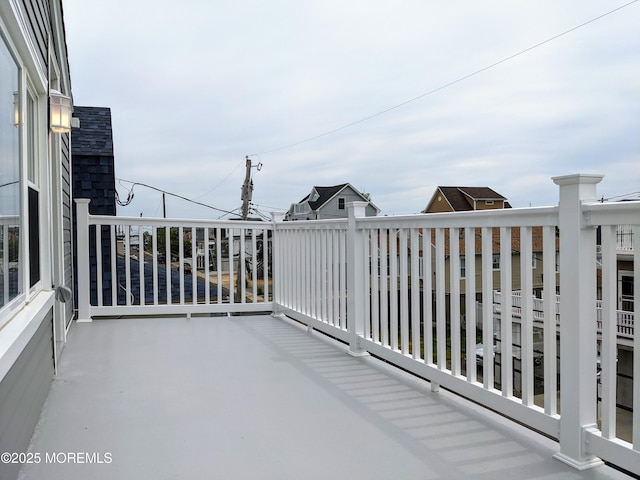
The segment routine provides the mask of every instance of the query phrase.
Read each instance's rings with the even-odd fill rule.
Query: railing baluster
[[[128,225],[124,231],[124,254],[125,276],[125,303],[127,306],[131,305],[131,271],[130,264],[131,260],[130,243],[130,226]]]
[[[258,268],[258,256],[256,234],[256,229],[252,227],[251,240],[251,252],[252,269],[251,273],[252,279],[252,303],[257,303],[257,298],[258,292],[257,288],[258,278],[257,274]]]
[[[318,296],[320,279],[319,252],[318,230],[310,230],[308,233],[310,237],[310,253],[309,257],[310,265],[310,273],[309,277],[310,281],[310,287],[308,299],[310,310],[310,315],[312,318],[321,319],[318,309]]]
[[[172,250],[171,239],[170,235],[171,227],[165,226],[164,230],[165,236],[165,279],[166,297],[166,301],[167,305],[172,305],[172,267],[171,263],[172,257]]]
[[[185,301],[185,297],[184,258],[184,229],[181,225],[178,229],[178,260],[179,266],[178,270],[179,272],[180,304],[184,305]]]
[[[512,322],[512,242],[511,227],[500,227],[500,288],[503,293],[502,297],[501,326],[501,388],[503,396],[508,397],[513,396],[513,342],[512,333],[513,329]]]
[[[379,229],[372,229],[370,241],[371,263],[370,272],[371,270],[371,305],[372,337],[372,341],[377,343],[380,342],[380,288],[379,281],[380,277],[379,262],[379,245],[380,233]]]
[[[138,225],[138,246],[139,286],[139,305],[145,305],[146,301],[145,296],[145,271],[144,269],[145,265],[144,246],[143,227],[140,225]]]
[[[476,382],[477,380],[476,336],[476,286],[475,277],[476,265],[475,261],[476,255],[475,251],[476,229],[469,227],[465,227],[465,301],[466,299],[465,312],[466,346],[466,354],[467,360],[466,364],[467,378],[468,382]]]
[[[371,321],[371,304],[370,300],[371,296],[371,264],[370,260],[371,256],[371,230],[363,230],[361,251],[362,257],[362,261],[364,268],[364,285],[363,289],[365,298],[363,299],[364,337],[367,339],[371,339],[372,324]]]
[[[390,231],[391,230],[385,228],[380,230],[380,291],[381,295],[380,308],[381,338],[382,344],[384,346],[389,346],[389,318],[388,301],[389,297],[388,274],[388,261],[389,259],[387,247]]]
[[[239,265],[238,279],[237,281],[240,285],[240,290],[241,294],[240,303],[246,303],[246,237],[246,228],[241,228],[238,230],[239,234],[240,242],[238,259]]]
[[[450,318],[451,340],[451,374],[458,376],[461,372],[461,345],[460,322],[460,255],[459,251],[460,233],[460,228],[450,228],[450,243],[449,247],[450,251]]]
[[[481,254],[482,270],[482,323],[483,329],[482,333],[483,341],[483,363],[482,367],[483,385],[485,389],[494,389],[494,357],[492,293],[493,289],[493,233],[491,227],[482,227],[482,250]]]
[[[527,406],[533,405],[534,399],[534,383],[535,369],[534,365],[533,322],[533,272],[532,263],[533,259],[532,236],[532,227],[520,227],[520,271],[521,283],[520,287],[522,292],[521,296],[519,297],[521,309],[521,336],[520,341],[521,349],[521,372],[520,377],[521,381],[522,403]]]
[[[203,231],[204,249],[204,265],[203,263],[204,271],[204,303],[207,305],[211,304],[211,299],[210,292],[211,288],[210,265],[210,241],[209,237],[210,235],[210,231],[209,227],[205,227]]]
[[[423,230],[422,246],[423,254],[423,324],[424,362],[430,365],[433,365],[433,280],[432,257],[432,235],[433,231],[430,227]]]
[[[198,286],[197,277],[198,267],[196,257],[196,242],[197,232],[196,228],[192,227],[191,230],[191,263],[192,297],[192,304],[196,305],[198,302]]]
[[[546,415],[556,415],[558,411],[557,342],[557,317],[556,294],[556,236],[554,227],[543,227],[543,278],[544,340],[544,407]]]
[[[327,293],[326,305],[327,309],[327,323],[331,325],[335,325],[334,307],[333,309],[335,295],[334,288],[334,271],[333,267],[335,258],[334,255],[333,245],[334,241],[334,230],[327,230],[327,264],[326,266],[327,270],[326,275],[327,281],[327,285],[326,289]]]
[[[602,297],[601,320],[602,324],[601,343],[601,371],[599,381],[602,389],[601,412],[601,430],[604,437],[610,439],[616,437],[616,387],[617,373],[616,369],[617,341],[616,289],[617,285],[616,264],[616,226],[601,226],[602,251]]]
[[[389,301],[390,311],[389,315],[390,327],[390,343],[392,350],[398,350],[398,247],[398,230],[394,228],[395,229],[390,229],[389,248],[389,262],[390,264],[389,285],[390,303]]]
[[[445,271],[445,228],[436,228],[436,256],[435,260],[436,274],[436,341],[437,365],[439,370],[446,370],[446,312]]]
[[[153,306],[158,305],[158,245],[157,238],[158,230],[156,226],[152,226],[152,269],[153,299]]]
[[[399,289],[400,295],[399,299],[400,303],[400,316],[399,320],[400,326],[400,350],[406,356],[409,352],[409,299],[408,276],[408,261],[407,238],[407,232],[405,228],[399,229],[399,278],[400,284]]]
[[[346,232],[341,231],[339,235],[339,243],[340,285],[340,326],[343,330],[348,328],[347,321],[347,276],[346,267],[347,263],[346,254]]]
[[[269,235],[269,231],[263,228],[262,233],[262,241],[263,263],[263,280],[264,284],[263,291],[263,296],[264,302],[268,302],[270,293],[269,282],[269,273],[273,268],[272,263],[269,259],[269,252],[272,251],[272,247],[270,246]]]
[[[236,302],[236,281],[235,277],[234,256],[234,235],[235,229],[230,228],[226,230],[227,234],[228,244],[228,254],[229,276],[229,293],[230,303],[233,304]]]
[[[102,264],[103,260],[102,249],[102,243],[101,239],[102,235],[102,225],[99,224],[95,225],[96,250],[96,292],[98,308],[103,306],[103,298],[104,294]]]
[[[217,279],[216,288],[216,300],[218,304],[222,304],[224,286],[223,283],[223,278],[222,274],[223,270],[222,263],[223,265],[222,254],[222,230],[219,226],[215,229],[216,241],[215,239],[216,259],[216,275]]]
[[[410,274],[411,284],[411,311],[412,357],[417,360],[422,359],[421,347],[420,316],[420,253],[419,240],[420,242],[419,231],[416,227],[410,230],[410,244],[411,266]]]
[[[118,288],[119,284],[118,280],[117,259],[117,245],[116,226],[111,224],[110,229],[110,245],[111,249],[110,253],[111,267],[111,285],[112,301],[111,305],[115,307],[118,303],[117,299],[118,297]]]

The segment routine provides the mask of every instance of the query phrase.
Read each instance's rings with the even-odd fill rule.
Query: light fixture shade
[[[71,130],[71,98],[56,90],[50,90],[50,128],[53,133],[69,133]]]

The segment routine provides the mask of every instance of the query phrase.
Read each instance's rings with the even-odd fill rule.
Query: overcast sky
[[[597,192],[607,198],[640,191],[640,1],[464,80],[458,80],[626,4],[628,0],[495,0],[450,2],[441,0],[180,0],[63,0],[74,104],[112,108],[116,177],[154,186],[228,211],[239,208],[246,154],[263,169],[253,169],[254,189],[253,202],[262,213],[285,209],[305,196],[313,185],[333,185],[347,182],[370,195],[383,214],[416,213],[423,209],[438,185],[489,186],[509,199],[513,207],[557,205],[557,189],[550,177],[575,173],[600,173],[606,175]],[[161,193],[137,185],[131,204],[118,210],[120,216],[162,216]],[[167,197],[167,216],[218,218],[222,213]],[[420,96],[417,100],[361,122],[365,118]],[[130,183],[116,184],[123,199]]]

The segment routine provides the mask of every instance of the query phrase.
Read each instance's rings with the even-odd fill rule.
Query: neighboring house
[[[366,216],[376,216],[381,210],[370,201],[367,195],[360,192],[348,183],[332,186],[314,186],[309,194],[298,202],[291,205],[289,210],[285,216],[285,220],[310,220],[340,218],[345,218],[348,216],[347,209],[348,202],[360,201],[368,202],[366,209]]]
[[[69,130],[71,102],[71,90],[61,0],[13,0],[0,2],[0,452],[24,452],[27,448],[55,371],[55,364],[61,352],[74,311],[70,296],[72,287],[71,172]],[[20,464],[0,463],[0,478],[10,480],[17,477]]]
[[[511,208],[507,198],[488,187],[438,186],[423,213],[463,212],[470,211]],[[541,292],[543,276],[542,265],[543,245],[542,238],[542,227],[532,227],[532,246],[533,252],[531,260],[533,271],[533,289],[538,296]],[[493,249],[492,267],[494,271],[493,276],[493,289],[500,290],[500,277],[499,273],[500,259],[500,229],[494,227],[491,232]],[[511,233],[511,257],[513,277],[514,282],[519,282],[520,276],[520,229],[513,229]],[[466,272],[469,259],[465,251],[464,231],[460,231],[458,240],[460,259],[461,288],[464,293],[466,278]],[[474,256],[477,300],[481,301],[481,256],[477,253]],[[450,242],[448,230],[445,234],[446,274],[447,293],[450,287],[449,272],[449,256]],[[474,229],[475,252],[481,251],[481,229]],[[514,283],[513,290],[519,290],[521,285]],[[432,245],[435,245],[435,235],[432,231]],[[560,247],[556,239],[557,248]]]
[[[481,210],[511,208],[506,198],[496,192],[488,187],[470,187],[448,186],[438,186],[427,206],[421,213],[461,212],[462,211]]]
[[[74,106],[74,126],[71,137],[72,157],[73,198],[85,198],[90,199],[89,210],[90,214],[116,216],[116,200],[114,154],[112,132],[111,112],[109,108],[101,107],[88,107]],[[102,285],[96,285],[96,251],[90,251],[91,287],[91,300],[96,302],[98,289],[102,291],[107,302],[112,298],[111,291],[111,279],[107,274]],[[111,234],[106,228],[101,233],[101,250],[102,272],[111,272]],[[76,258],[76,250],[74,244],[74,272],[77,271]],[[75,235],[76,225],[74,216],[73,230]]]

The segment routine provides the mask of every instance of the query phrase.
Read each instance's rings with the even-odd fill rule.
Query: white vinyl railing
[[[81,199],[77,200],[78,223],[78,317],[81,321],[96,316],[210,313],[272,311],[271,260],[272,224],[267,222],[252,222],[152,219],[88,215],[88,201]]]
[[[623,440],[616,434],[616,352],[617,344],[616,279],[617,225],[635,225],[640,217],[640,202],[596,203],[596,185],[603,177],[592,174],[554,178],[561,194],[558,207],[550,207],[384,217],[365,217],[365,202],[348,204],[348,219],[288,222],[277,216],[272,223],[127,219],[90,216],[81,202],[78,209],[78,252],[79,272],[79,317],[87,319],[95,315],[179,313],[266,310],[287,316],[347,343],[352,356],[371,354],[430,381],[434,392],[442,386],[560,441],[557,458],[581,470],[601,463],[601,458],[640,475],[640,409],[633,411],[632,441]],[[596,227],[602,229],[602,314],[596,304]],[[208,287],[202,296],[200,284],[186,270],[187,251],[192,252],[190,266],[200,265],[195,252],[210,251],[212,259],[197,275]],[[535,279],[542,279],[543,298],[537,304],[531,295],[502,297],[499,312],[494,313],[493,292],[533,292]],[[110,238],[110,257],[91,268],[89,250],[104,251],[99,239]],[[260,250],[264,268],[247,273],[247,258]],[[113,264],[114,259],[131,257],[133,249],[143,250],[150,237],[151,245],[138,260]],[[170,245],[179,262],[162,261],[160,245]],[[640,371],[640,336],[633,338],[635,372]],[[96,299],[91,299],[89,284],[101,278]],[[598,377],[602,385],[601,424],[598,415]],[[640,399],[640,380],[633,380],[633,396]],[[139,292],[146,290],[151,277],[152,291],[141,301]],[[134,296],[112,297],[121,287]],[[465,255],[465,273],[461,279],[460,256]],[[602,371],[597,376],[599,338]],[[119,279],[106,276],[108,263]],[[518,347],[514,346],[514,327],[517,323]],[[635,276],[640,277],[639,262],[634,262]],[[116,225],[124,226],[120,242]],[[171,241],[172,231],[177,231],[178,241]],[[638,251],[638,239],[634,238],[634,251]],[[262,296],[255,288],[263,283]],[[514,321],[514,305],[520,314]]]
[[[617,225],[629,225],[640,220],[640,202],[597,204],[595,186],[602,178],[591,174],[554,178],[560,189],[559,207],[388,217],[364,217],[364,204],[350,204],[348,221],[276,222],[274,259],[276,267],[274,309],[349,343],[352,355],[372,354],[431,381],[434,391],[443,386],[559,440],[560,450],[555,457],[581,470],[601,463],[601,458],[640,474],[640,412],[633,412],[632,442],[616,436],[616,375],[617,321],[615,285],[604,288],[604,283],[616,278]],[[514,320],[512,295],[504,297],[499,313],[494,314],[493,291],[533,291],[533,270],[538,268],[536,278],[542,277],[543,298],[537,303],[530,294],[517,298],[518,318]],[[596,305],[596,229],[602,225],[603,308]],[[347,273],[332,297],[324,297],[334,276],[329,267]],[[534,321],[536,331],[543,330],[544,356],[535,351],[541,347],[534,343]],[[633,338],[635,371],[640,371],[639,338]],[[599,324],[601,328],[602,371],[597,375]],[[602,416],[599,424],[597,378],[602,381]],[[518,323],[520,345],[513,347],[513,324]],[[338,253],[326,240],[334,235],[340,238]],[[476,297],[490,299],[482,303],[479,320],[476,314]],[[634,398],[640,398],[640,381],[633,379]],[[460,254],[465,254],[465,276],[460,278]],[[347,308],[330,309],[332,299]],[[501,265],[495,270],[493,261],[499,252]],[[476,356],[476,348],[495,353]],[[499,331],[494,333],[494,316],[499,318]],[[538,265],[532,266],[533,245]],[[563,300],[557,304],[557,290]]]

